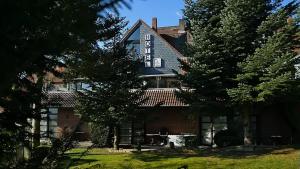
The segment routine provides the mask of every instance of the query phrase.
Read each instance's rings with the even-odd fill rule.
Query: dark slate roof
[[[180,31],[180,30],[178,26],[172,26],[168,27],[158,27],[157,31],[159,35],[163,38],[171,45],[177,50],[181,53],[183,54],[184,52],[185,46],[186,48],[186,43],[190,41],[187,31]]]
[[[150,90],[146,90],[142,98],[147,100],[140,106],[143,107],[152,107],[156,106],[169,107],[176,107],[189,106],[186,104],[177,97],[175,91],[177,90],[175,89],[148,89]]]
[[[65,92],[59,91],[57,92],[50,92],[46,93],[46,97],[47,99],[42,101],[42,103],[47,104],[52,106],[67,107],[75,107],[76,101],[76,93],[74,92]]]
[[[142,99],[143,101],[145,98],[145,102],[140,106],[143,107],[152,107],[156,106],[167,107],[176,107],[189,106],[183,102],[178,98],[177,98],[175,93],[176,89],[149,89],[145,91],[143,96]],[[48,92],[46,95],[48,99],[43,101],[43,103],[44,103],[55,106],[64,107],[74,107],[76,103],[76,93],[72,92]]]

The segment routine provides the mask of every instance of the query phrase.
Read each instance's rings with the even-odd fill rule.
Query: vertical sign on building
[[[144,59],[145,63],[145,67],[151,67],[151,36],[150,34],[146,34],[145,37],[145,57]]]

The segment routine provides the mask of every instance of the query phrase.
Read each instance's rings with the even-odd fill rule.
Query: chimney
[[[157,19],[158,18],[154,17],[152,19],[152,29],[156,31],[157,31]]]
[[[185,30],[185,23],[184,19],[179,19],[179,31],[184,32]]]

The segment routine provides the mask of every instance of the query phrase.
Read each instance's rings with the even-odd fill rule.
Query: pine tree
[[[210,115],[224,110],[224,105],[223,103],[226,92],[222,86],[222,54],[220,50],[222,43],[218,37],[218,30],[220,27],[220,15],[221,11],[224,7],[224,2],[216,0],[216,1],[207,0],[195,1],[187,0],[185,3],[185,8],[184,12],[188,23],[190,26],[190,32],[193,38],[193,43],[188,45],[187,53],[184,55],[188,56],[188,62],[182,61],[181,60],[182,68],[186,73],[182,75],[178,74],[179,79],[185,84],[187,84],[193,91],[183,90],[178,94],[185,102],[189,103],[194,110],[204,112]]]
[[[129,54],[125,46],[120,42],[121,32],[125,25],[122,18],[112,17],[116,21],[110,27],[114,30],[112,33],[112,38],[107,39],[101,48],[97,47],[93,53],[94,57],[85,58],[74,65],[75,67],[74,71],[79,72],[78,76],[85,79],[83,82],[90,85],[90,89],[87,89],[79,93],[78,105],[76,107],[76,111],[82,115],[82,118],[97,125],[113,128],[114,138],[114,148],[118,150],[119,138],[119,126],[124,123],[132,121],[136,114],[135,114],[142,100],[141,100],[143,84],[138,72],[139,65],[139,60],[135,60],[134,57]]]
[[[219,36],[222,40],[224,44],[223,50],[224,66],[225,84],[225,88],[228,89],[235,87],[237,85],[235,79],[237,75],[240,71],[238,67],[238,63],[242,61],[251,55],[259,45],[259,36],[256,30],[260,25],[277,5],[277,3],[273,4],[270,0],[256,0],[252,1],[248,0],[225,0],[226,7],[222,10],[221,19],[221,27],[219,30]],[[242,113],[243,122],[243,126],[251,125],[247,119],[249,119],[249,114]],[[248,136],[248,130],[244,130],[244,143],[246,144],[250,143]],[[241,111],[235,107],[235,111]]]
[[[252,110],[247,106],[236,104],[232,104],[237,100],[232,100],[233,96],[233,91],[231,89],[241,85],[235,79],[243,71],[240,63],[252,56],[265,42],[265,38],[269,36],[275,30],[276,22],[269,28],[273,31],[268,31],[268,27],[264,26],[265,34],[261,33],[263,26],[267,23],[266,19],[274,15],[274,12],[282,8],[280,1],[260,0],[235,0],[213,1],[215,0],[193,1],[187,0],[186,3],[185,15],[191,27],[191,32],[193,39],[193,43],[189,45],[187,54],[188,58],[188,63],[182,62],[182,68],[187,72],[183,75],[179,75],[180,80],[187,84],[191,91],[181,91],[179,95],[197,111],[205,112],[208,114],[217,114],[230,111],[236,111],[240,112],[244,120],[244,126],[249,126],[249,113],[244,113]],[[245,127],[244,134],[244,143],[247,144],[251,143],[249,136],[249,127]],[[240,93],[235,96],[243,97]],[[275,21],[279,18],[274,17]]]
[[[295,14],[298,4],[292,2],[285,7],[281,7],[268,16],[266,20],[260,24],[256,32],[258,33],[259,46],[254,53],[250,55],[242,62],[238,65],[241,71],[241,73],[237,75],[238,86],[228,90],[228,93],[233,100],[241,107],[244,115],[244,125],[245,143],[251,143],[250,116],[254,108],[254,104],[263,104],[275,102],[277,100],[282,100],[291,98],[292,94],[299,89],[299,80],[295,79],[295,68],[294,66],[297,61],[296,56],[297,55],[294,51],[299,44],[299,40],[296,36],[299,32],[298,22],[290,18]]]
[[[17,145],[24,143],[24,139],[29,135],[24,128],[33,127],[28,123],[27,118],[33,118],[39,121],[41,105],[43,78],[46,72],[52,72],[59,75],[55,68],[62,65],[60,61],[72,56],[77,59],[83,55],[89,54],[92,46],[97,45],[98,41],[111,37],[110,31],[103,31],[110,22],[106,17],[105,13],[107,9],[115,9],[124,0],[97,0],[85,1],[80,0],[75,2],[66,0],[60,1],[54,1],[48,0],[31,3],[27,1],[4,0],[0,2],[0,32],[1,38],[0,53],[1,57],[0,68],[1,75],[0,84],[0,155],[2,156],[14,151]],[[1,159],[0,164],[0,168],[7,168],[8,162]],[[37,143],[39,137],[34,137]],[[33,131],[39,134],[38,130]]]

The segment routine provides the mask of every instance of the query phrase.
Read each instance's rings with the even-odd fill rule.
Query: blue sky
[[[182,0],[133,0],[133,2],[129,4],[131,5],[131,9],[128,9],[124,7],[120,10],[120,14],[121,16],[125,16],[126,18],[129,22],[129,27],[133,25],[138,19],[142,19],[143,20],[150,25],[151,25],[151,21],[152,17],[157,17],[158,19],[158,26],[173,26],[178,25],[178,21],[182,16],[182,10],[184,7],[184,1]],[[290,1],[292,0],[284,0],[285,3]]]
[[[134,1],[130,4],[132,9],[128,9],[124,7],[120,10],[120,14],[121,16],[125,16],[128,21],[129,19],[129,25],[127,26],[131,26],[139,19],[140,19],[144,20],[147,24],[151,25],[151,21],[152,17],[157,17],[158,19],[158,26],[169,26],[178,25],[178,21],[182,16],[182,9],[184,8],[184,4],[183,0],[132,0]]]

